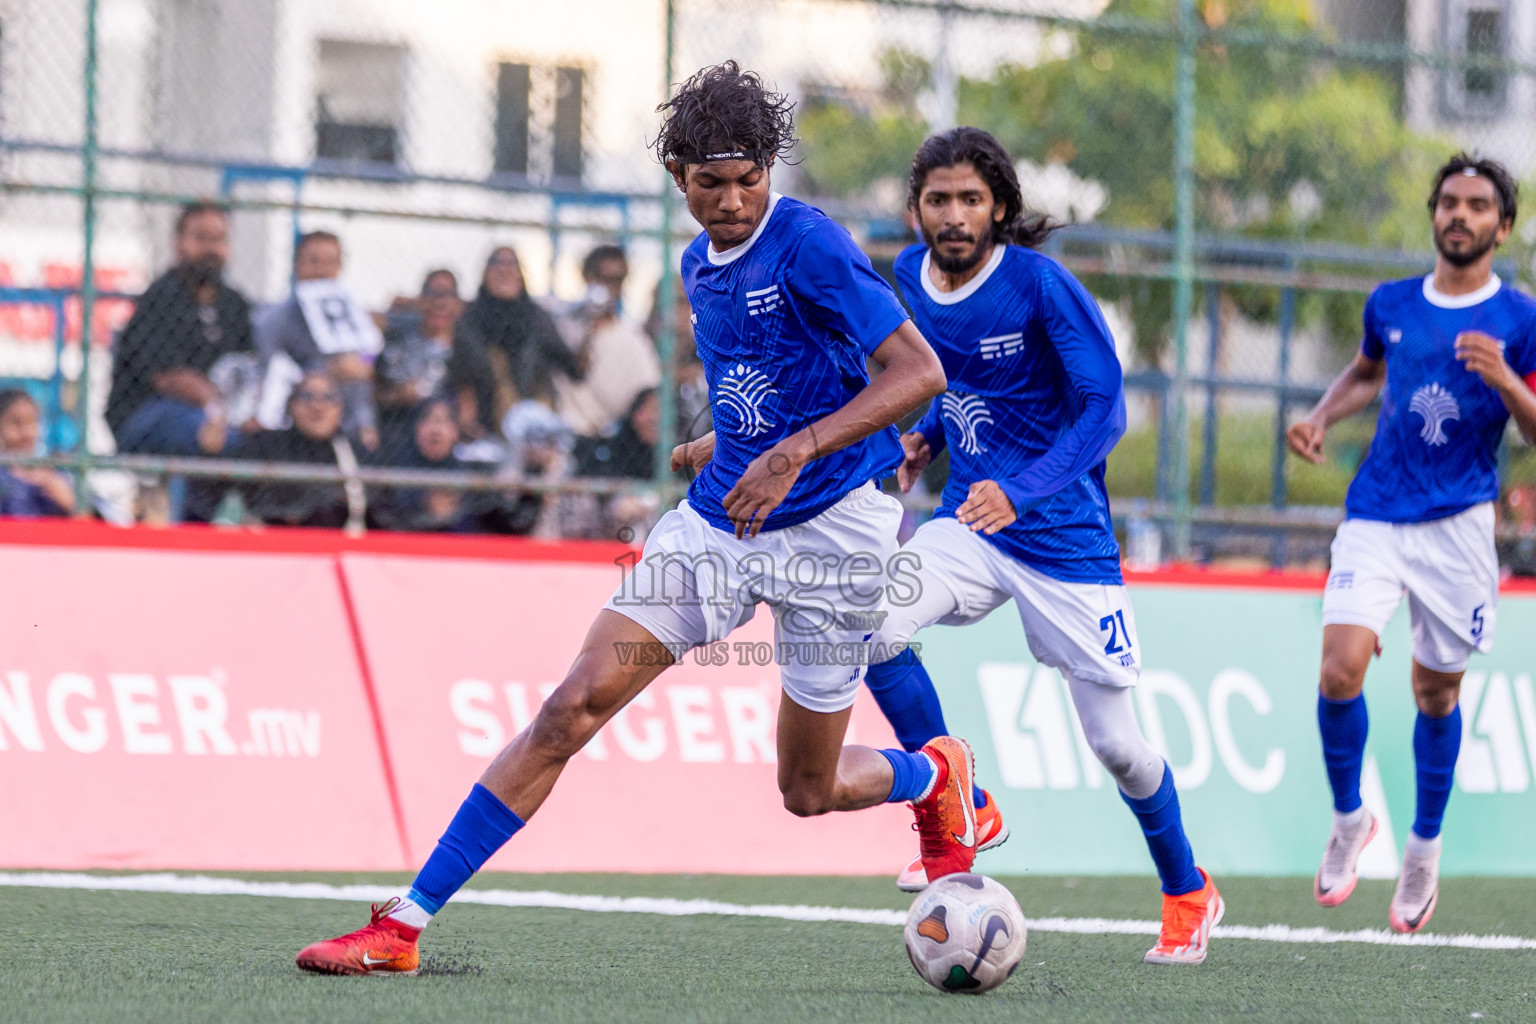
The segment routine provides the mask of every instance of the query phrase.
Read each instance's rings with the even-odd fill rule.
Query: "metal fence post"
[[[1205,416],[1203,426],[1203,443],[1199,501],[1206,506],[1215,505],[1216,469],[1218,442],[1218,406],[1219,390],[1217,382],[1219,373],[1221,338],[1220,307],[1220,285],[1212,281],[1205,288],[1206,316],[1209,336],[1208,347]]]
[[[90,466],[90,418],[93,329],[96,295],[94,247],[96,222],[97,162],[99,145],[97,116],[98,58],[97,24],[98,0],[87,0],[85,9],[84,106],[84,136],[82,150],[82,234],[81,331],[80,336],[81,360],[76,402],[79,427],[79,440],[75,458],[77,472],[76,485],[77,507],[83,509],[88,506],[89,496],[87,477]]]
[[[1286,439],[1290,364],[1296,305],[1296,288],[1287,286],[1282,292],[1276,421],[1273,441],[1272,482],[1272,508],[1283,511],[1288,499],[1285,470],[1287,451]],[[1272,543],[1271,554],[1272,568],[1282,568],[1286,558],[1286,535],[1284,530],[1279,530]]]
[[[1186,393],[1188,380],[1187,349],[1193,299],[1194,133],[1196,54],[1197,33],[1194,0],[1179,0],[1175,94],[1174,159],[1173,163],[1175,210],[1175,288],[1173,310],[1173,331],[1175,370],[1171,397],[1173,414],[1168,417],[1171,432],[1169,477],[1174,510],[1171,541],[1173,557],[1181,560],[1189,558],[1191,513],[1189,493],[1190,463]]]
[[[954,13],[953,8],[954,0],[940,0],[938,49],[933,67],[933,77],[935,97],[935,118],[930,130],[934,132],[945,131],[956,126],[958,99],[957,77],[951,55]]]
[[[653,472],[658,495],[663,509],[671,503],[673,484],[670,453],[676,442],[677,398],[675,300],[675,273],[672,242],[673,183],[670,173],[663,169],[663,182],[660,194],[661,270],[657,301],[660,305],[658,352],[661,365],[661,380],[658,397],[659,425]],[[666,0],[664,7],[664,51],[663,100],[669,98],[674,75],[676,15],[675,0]]]

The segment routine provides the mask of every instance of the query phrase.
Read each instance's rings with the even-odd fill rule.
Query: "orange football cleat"
[[[990,792],[983,790],[986,796],[986,805],[975,808],[977,839],[976,849],[977,853],[1000,847],[1010,838],[1010,830],[1004,822],[996,801]],[[923,865],[922,856],[914,858],[898,877],[897,885],[900,890],[906,892],[920,892],[928,886],[928,877]]]
[[[920,837],[920,859],[927,879],[932,881],[950,874],[970,872],[977,852],[978,833],[972,786],[974,767],[972,751],[963,740],[941,735],[921,748],[937,764],[937,775],[929,795],[921,801],[912,803],[916,820],[914,826]]]
[[[301,951],[296,958],[297,966],[307,971],[343,975],[367,975],[372,974],[409,976],[417,974],[419,969],[419,955],[417,945],[420,930],[403,924],[387,916],[400,904],[399,898],[393,898],[382,905],[373,904],[370,925],[345,935],[313,944]]]
[[[1211,932],[1224,915],[1224,904],[1214,883],[1204,869],[1198,869],[1205,883],[1201,890],[1177,896],[1164,895],[1160,937],[1156,945],[1144,955],[1144,962],[1163,964],[1199,964],[1206,958]]]

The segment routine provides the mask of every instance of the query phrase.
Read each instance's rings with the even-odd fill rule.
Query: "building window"
[[[542,183],[579,184],[584,172],[584,107],[587,84],[587,71],[576,67],[555,67],[506,62],[497,65],[493,168],[497,175],[513,175]]]
[[[1466,12],[1465,50],[1470,57],[1502,57],[1502,12],[1488,9],[1474,9]],[[1466,70],[1463,77],[1464,89],[1468,96],[1484,100],[1493,97],[1502,89],[1503,75],[1495,70],[1474,67]]]
[[[551,174],[557,179],[569,179],[579,181],[582,175],[582,122],[584,75],[581,69],[563,67],[555,69],[555,93],[553,125],[551,135]]]
[[[527,175],[529,168],[529,145],[531,68],[528,64],[503,63],[498,66],[494,135],[495,142],[494,169],[499,173]]]
[[[1503,59],[1508,53],[1509,0],[1446,0],[1445,17],[1447,48],[1451,54],[1473,58]],[[1501,116],[1505,111],[1508,86],[1508,73],[1494,68],[1469,66],[1445,72],[1445,103],[1448,113],[1461,116],[1487,118]]]
[[[397,165],[400,156],[399,133],[403,103],[404,49],[397,46],[338,40],[320,40],[316,104],[316,159],[356,163]]]

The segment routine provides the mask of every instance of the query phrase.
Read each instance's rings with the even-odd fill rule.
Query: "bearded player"
[[[1418,710],[1412,740],[1416,769],[1416,812],[1387,919],[1396,932],[1418,932],[1436,908],[1442,825],[1462,736],[1458,691],[1472,651],[1489,651],[1494,639],[1499,571],[1494,542],[1498,447],[1511,415],[1527,441],[1536,440],[1536,301],[1506,286],[1492,270],[1494,251],[1507,239],[1517,215],[1517,185],[1502,164],[1458,154],[1437,172],[1429,200],[1437,259],[1431,275],[1381,285],[1367,300],[1360,351],[1311,412],[1288,430],[1288,444],[1301,458],[1320,464],[1327,428],[1382,398],[1374,440],[1346,495],[1346,518],[1336,534],[1323,603],[1323,646],[1317,714],[1334,806],[1332,832],[1313,887],[1322,906],[1341,905],[1356,888],[1358,857],[1379,826],[1360,798],[1360,776],[1368,725],[1362,682],[1383,631],[1407,593],[1412,637],[1411,685]]]
[[[884,606],[871,568],[893,556],[901,506],[874,485],[903,461],[894,423],[945,388],[942,365],[847,232],[817,210],[770,191],[771,166],[795,143],[790,103],[730,62],[697,72],[667,104],[656,149],[704,230],[682,256],[682,275],[696,319],[695,340],[709,380],[716,432],[673,452],[674,469],[698,468],[687,499],[657,523],[639,563],[596,618],[565,680],[541,708],[534,722],[497,756],[464,802],[406,896],[376,907],[368,927],[303,949],[296,960],[303,969],[339,974],[412,973],[418,968],[417,937],[434,914],[540,808],[568,761],[611,718],[690,647],[722,640],[765,600],[773,606],[779,650],[803,651],[808,643],[861,657],[781,661],[782,696],[777,725],[778,780],[786,808],[801,817],[898,801],[913,803],[930,875],[968,870],[975,855],[971,754],[963,742],[942,736],[915,752],[842,745],[871,636],[865,623]],[[659,828],[694,820],[685,792],[656,794]],[[857,576],[808,585],[795,558],[856,567]],[[884,369],[871,383],[866,356]],[[655,656],[620,658],[641,649]]]
[[[1054,228],[1025,212],[1013,163],[994,137],[976,128],[962,127],[929,138],[914,156],[907,199],[924,241],[899,254],[895,275],[921,329],[940,355],[950,385],[903,441],[905,460],[897,475],[904,491],[944,447],[950,451],[950,472],[939,508],[902,549],[920,560],[916,601],[894,606],[876,638],[876,651],[898,648],[925,626],[974,623],[1012,598],[1035,659],[1064,674],[1089,743],[1143,829],[1164,892],[1161,937],[1144,959],[1158,963],[1201,963],[1224,907],[1215,885],[1196,864],[1183,828],[1172,772],[1139,732],[1130,689],[1139,674],[1139,646],[1104,487],[1104,460],[1126,428],[1122,378],[1112,339],[1093,298],[1059,263],[1033,250]],[[912,650],[870,668],[867,682],[904,746],[914,751],[947,731],[932,681]],[[978,788],[978,846],[985,850],[1008,837],[994,802]],[[930,881],[920,857],[899,878],[901,889],[919,890]]]

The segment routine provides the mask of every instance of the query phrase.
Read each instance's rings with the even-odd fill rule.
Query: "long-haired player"
[[[1195,862],[1183,828],[1172,772],[1138,730],[1130,688],[1138,679],[1140,646],[1120,567],[1104,484],[1104,460],[1126,429],[1122,377],[1111,336],[1093,298],[1059,263],[1033,249],[1053,228],[1044,218],[1027,214],[1012,161],[994,137],[978,128],[962,127],[929,138],[914,156],[907,198],[924,240],[899,254],[895,273],[919,326],[941,357],[949,384],[918,425],[902,438],[906,458],[897,476],[906,490],[938,451],[949,448],[950,474],[938,510],[902,549],[920,559],[918,599],[893,607],[877,637],[876,650],[899,648],[927,625],[973,623],[1012,598],[1034,657],[1064,674],[1090,746],[1116,782],[1143,831],[1164,891],[1161,937],[1145,958],[1152,963],[1200,963],[1224,907],[1215,886]],[[914,750],[947,731],[933,682],[911,649],[869,669],[867,682],[904,746]],[[994,800],[977,789],[979,848],[999,845],[1008,835]],[[902,889],[919,890],[929,881],[920,857],[897,880]]]
[[[901,506],[875,486],[903,461],[894,423],[944,388],[942,365],[848,233],[819,211],[770,190],[771,167],[795,142],[790,103],[729,62],[697,72],[668,103],[656,148],[703,230],[683,255],[682,274],[695,317],[694,339],[709,382],[716,431],[673,452],[673,466],[699,469],[686,499],[651,531],[641,560],[595,620],[568,674],[531,724],[494,759],[455,816],[406,896],[378,907],[364,929],[307,947],[296,958],[302,969],[343,974],[415,971],[419,932],[475,871],[525,824],[547,797],[568,761],[612,717],[689,648],[721,641],[766,601],[775,615],[783,691],[777,727],[778,780],[786,808],[802,816],[903,801],[913,804],[930,875],[969,870],[975,853],[971,754],[963,742],[939,736],[916,752],[843,745],[851,707],[863,680],[872,622],[884,608],[879,573],[893,553]],[[691,829],[709,826],[685,791],[656,793],[657,823],[686,844]],[[807,583],[806,560],[837,569]],[[871,383],[866,356],[884,369]]]

